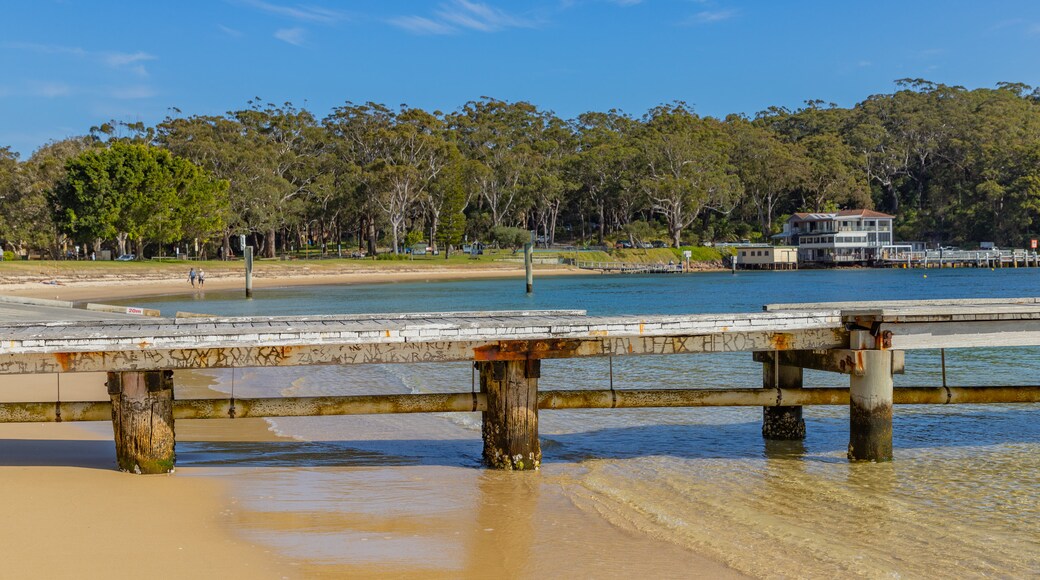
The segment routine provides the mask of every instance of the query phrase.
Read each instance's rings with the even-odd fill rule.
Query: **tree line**
[[[530,103],[481,98],[448,113],[405,106],[345,102],[322,118],[289,103],[273,105],[254,98],[244,109],[213,116],[172,114],[155,126],[115,122],[92,128],[83,136],[48,143],[23,161],[9,148],[0,148],[0,241],[8,251],[56,256],[71,242],[96,249],[131,244],[139,256],[172,245],[189,248],[198,239],[202,252],[233,253],[232,238],[244,233],[268,258],[293,248],[355,245],[375,254],[378,245],[396,252],[408,244],[458,245],[463,239],[510,243],[519,230],[536,230],[539,241],[598,245],[621,237],[635,242],[659,238],[674,246],[710,241],[769,240],[790,213],[864,207],[896,214],[896,239],[952,244],[992,241],[1002,245],[1021,245],[1040,216],[1040,89],[1011,82],[973,90],[916,79],[902,79],[891,94],[872,95],[849,109],[814,100],[795,110],[774,106],[753,116],[702,117],[682,101],[658,106],[637,118],[617,110],[590,112],[565,120]]]

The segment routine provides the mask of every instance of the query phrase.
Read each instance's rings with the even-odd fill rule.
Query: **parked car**
[[[650,243],[653,248],[667,248],[668,244],[663,241],[659,240],[656,240]]]
[[[131,253],[132,254],[125,254],[121,255],[114,260],[118,261],[133,261],[136,259],[136,255]]]
[[[626,240],[622,240],[615,243],[615,249],[630,249],[634,247],[631,242]]]

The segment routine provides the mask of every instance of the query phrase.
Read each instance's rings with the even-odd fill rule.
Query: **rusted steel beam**
[[[124,350],[39,353],[0,353],[0,374],[44,374],[70,372],[91,372],[328,365],[543,359],[580,357],[788,350],[804,350],[842,348],[848,345],[848,331],[837,327],[776,332],[723,332],[708,334],[665,336],[633,336],[569,339],[473,341],[411,341],[273,346],[246,346],[181,349],[156,349],[128,344]]]
[[[88,421],[110,421],[112,417],[112,407],[109,401],[102,402],[34,402],[0,403],[0,423],[45,422]]]
[[[837,349],[815,350],[781,351],[777,353],[781,365],[860,376],[864,373],[864,350]],[[892,351],[892,373],[902,375],[905,371],[905,351]],[[774,358],[774,352],[754,352],[753,360],[771,365]]]
[[[543,410],[676,407],[849,405],[850,397],[847,388],[819,387],[799,389],[688,389],[666,390],[586,390],[542,391],[538,393],[538,407]],[[258,417],[486,411],[486,397],[482,394],[466,393],[441,394],[255,398],[234,400],[235,418]],[[992,404],[1040,402],[1040,386],[975,386],[971,387],[903,387],[894,389],[894,404]],[[204,399],[200,400],[175,400],[173,414],[175,419],[221,419],[231,417],[232,400],[228,399]],[[56,422],[55,402],[26,402],[22,403],[0,403],[0,423],[23,422]],[[61,421],[106,421],[111,419],[111,402],[61,402]]]
[[[486,407],[486,397],[479,393],[448,393],[439,394],[373,395],[305,397],[275,397],[271,398],[182,400],[175,403],[174,414],[175,419],[193,419],[340,415],[483,411]]]

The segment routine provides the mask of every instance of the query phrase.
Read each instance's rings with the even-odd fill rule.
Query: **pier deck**
[[[121,466],[128,471],[161,472],[173,469],[173,419],[371,413],[481,411],[484,417],[484,459],[489,466],[516,469],[537,468],[540,458],[537,430],[537,409],[744,405],[763,406],[763,435],[769,439],[804,438],[803,404],[850,404],[850,460],[890,460],[892,403],[1033,402],[1040,400],[1040,387],[951,388],[946,386],[894,390],[891,374],[903,372],[905,349],[1040,345],[1040,299],[946,300],[767,305],[764,312],[641,316],[589,316],[583,311],[510,311],[279,317],[143,318],[38,321],[0,309],[0,387],[6,374],[107,371],[110,402],[74,403],[56,402],[0,404],[0,421],[113,420]],[[466,393],[199,401],[174,401],[173,371],[184,369],[380,363],[433,363],[470,360],[480,372],[480,392]],[[728,352],[750,352],[763,366],[762,389],[603,391],[539,391],[542,359]],[[806,368],[847,374],[849,390],[802,388],[802,370]]]

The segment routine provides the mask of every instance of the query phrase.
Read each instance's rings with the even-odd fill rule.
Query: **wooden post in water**
[[[486,409],[483,413],[483,461],[488,467],[512,470],[537,470],[542,459],[538,434],[538,398],[537,387],[540,370],[540,360],[522,360],[517,361],[502,361],[478,362],[481,392],[486,395]]]
[[[245,268],[245,290],[247,298],[251,298],[253,294],[252,278],[253,262],[253,246],[247,246],[244,248]]]
[[[850,375],[850,440],[848,448],[848,457],[850,461],[892,461],[892,410],[893,400],[892,351],[882,350],[863,350],[855,352],[857,357],[862,356],[864,373],[860,376],[854,374]]]
[[[120,470],[140,474],[156,474],[173,472],[175,463],[175,448],[173,406],[173,371],[108,372],[107,386],[112,405],[112,418],[118,465]]]
[[[806,429],[801,406],[772,406],[763,408],[763,417],[762,434],[765,439],[772,440],[800,440],[806,437]],[[763,363],[763,387],[767,389],[790,389],[803,387],[803,369],[799,367],[783,365],[778,365],[775,356],[773,361]]]
[[[529,242],[524,245],[524,257],[526,280],[526,293],[531,294],[533,291],[533,243]]]

